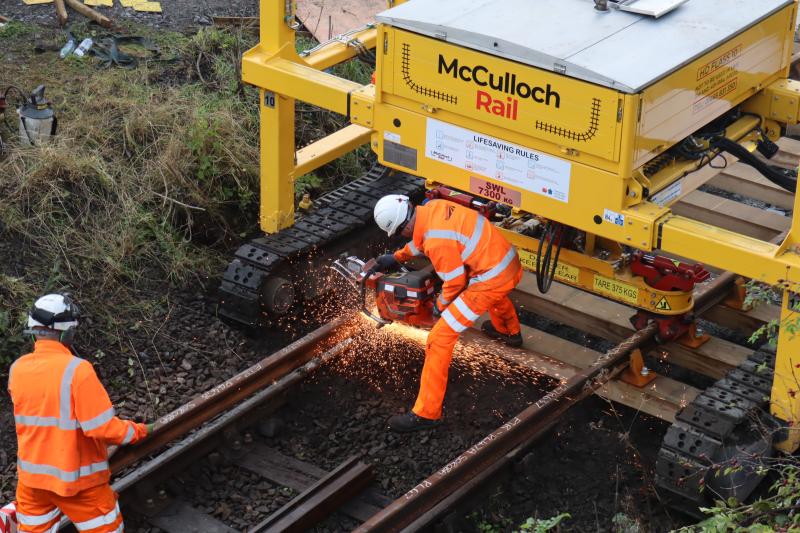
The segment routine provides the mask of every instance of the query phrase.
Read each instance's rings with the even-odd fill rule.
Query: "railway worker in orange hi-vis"
[[[20,532],[40,533],[56,531],[63,512],[80,532],[99,533],[124,531],[123,519],[119,509],[116,494],[109,485],[110,476],[107,445],[124,445],[136,442],[152,431],[152,426],[123,420],[115,416],[114,408],[91,363],[72,354],[71,346],[80,318],[80,310],[69,295],[49,294],[38,299],[29,313],[27,334],[31,335],[35,343],[33,352],[18,358],[10,367],[8,387],[13,404],[18,444],[16,515]]]
[[[482,324],[482,331],[487,335],[516,347],[522,344],[519,319],[508,295],[521,280],[522,270],[516,251],[490,221],[475,211],[452,202],[439,199],[417,207],[411,204],[407,196],[391,195],[383,198],[375,205],[374,216],[377,225],[391,236],[398,233],[411,240],[403,249],[377,258],[377,269],[383,271],[399,268],[399,264],[419,256],[427,256],[444,285],[434,305],[434,312],[439,318],[428,335],[419,393],[413,409],[407,413],[389,418],[389,427],[395,431],[408,432],[434,427],[440,422],[452,353],[459,335],[484,313],[489,312],[490,319]]]

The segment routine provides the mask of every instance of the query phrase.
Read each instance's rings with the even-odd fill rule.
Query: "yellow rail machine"
[[[784,288],[782,325],[775,364],[761,352],[700,396],[681,413],[665,439],[657,467],[659,484],[676,497],[700,504],[706,496],[696,482],[708,473],[707,458],[682,446],[692,439],[705,453],[723,459],[733,446],[747,453],[767,455],[775,448],[791,452],[800,446],[800,354],[800,337],[791,334],[800,304],[800,228],[796,219],[782,243],[765,242],[672,214],[669,206],[693,187],[695,173],[729,152],[780,185],[794,191],[797,177],[778,170],[753,153],[771,156],[785,125],[799,122],[800,83],[788,79],[797,9],[796,0],[418,0],[388,2],[394,6],[377,16],[377,25],[357,30],[301,56],[295,50],[294,6],[290,0],[261,0],[261,41],[243,60],[243,80],[261,88],[262,191],[261,226],[268,235],[240,248],[223,281],[223,315],[250,324],[247,314],[285,312],[300,286],[287,274],[275,275],[276,267],[302,247],[319,249],[337,235],[368,225],[372,205],[382,192],[413,191],[422,177],[429,197],[445,196],[483,207],[517,247],[524,265],[535,273],[542,291],[554,279],[638,308],[637,322],[659,321],[661,338],[674,339],[691,332],[692,288],[709,275],[702,267],[665,259],[658,250]],[[293,180],[366,142],[390,172],[378,170],[322,203],[318,211],[296,219]],[[348,116],[352,125],[299,151],[295,146],[294,116],[296,99]],[[329,66],[365,53],[376,61],[375,83],[363,86],[326,73]],[[766,394],[777,429],[766,439],[748,440],[748,420]],[[758,479],[748,472],[712,487],[721,494],[746,497]],[[312,266],[322,254],[304,256]]]

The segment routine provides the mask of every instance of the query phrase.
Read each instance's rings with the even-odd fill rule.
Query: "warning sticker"
[[[658,303],[655,308],[656,310],[663,311],[671,311],[672,309],[666,297],[662,297],[662,298]]]
[[[565,203],[569,201],[570,182],[572,165],[568,162],[521,146],[429,118],[427,122],[426,143],[426,156],[430,159],[448,164],[495,180],[509,185],[527,190]]]
[[[710,62],[697,69],[697,84],[695,88],[696,99],[693,105],[693,112],[696,114],[735,91],[739,84],[739,64],[742,53],[742,46],[740,45],[727,51]]]
[[[637,287],[598,275],[594,275],[594,291],[600,294],[608,296],[614,299],[623,301],[632,304],[637,304],[639,297],[639,290]]]
[[[522,198],[521,192],[507,187],[489,182],[483,179],[472,176],[470,178],[470,192],[480,195],[495,201],[518,207],[520,207]]]
[[[571,284],[578,284],[580,271],[579,268],[573,266],[559,261],[554,278],[559,281]],[[518,253],[522,267],[529,271],[535,272],[536,268],[537,254],[523,249],[518,249]]]
[[[673,183],[658,193],[651,196],[650,201],[661,207],[663,207],[675,201],[682,193],[683,179]]]

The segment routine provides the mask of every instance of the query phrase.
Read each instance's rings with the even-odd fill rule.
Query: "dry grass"
[[[230,240],[243,232],[253,231],[256,219],[258,170],[258,127],[254,94],[242,91],[233,81],[224,89],[224,73],[209,73],[207,83],[198,82],[194,62],[199,45],[193,39],[179,43],[182,60],[172,63],[143,65],[134,70],[98,70],[87,61],[66,61],[40,56],[2,68],[2,86],[12,83],[27,89],[44,82],[57,111],[60,123],[58,136],[46,147],[21,148],[5,130],[3,136],[11,140],[9,154],[0,163],[0,224],[9,238],[36,257],[24,277],[33,290],[26,297],[47,289],[70,289],[84,301],[101,304],[112,314],[115,302],[130,302],[161,290],[165,279],[178,286],[221,272]],[[28,44],[17,36],[5,43],[0,33],[0,44],[23,50]],[[212,57],[214,40],[205,38],[201,43]],[[23,311],[29,302],[23,302],[18,311]]]
[[[12,83],[28,91],[43,83],[59,117],[59,133],[51,145],[26,149],[13,142],[14,135],[0,126],[4,138],[12,139],[9,152],[0,165],[0,241],[13,242],[28,255],[23,284],[29,290],[12,295],[0,278],[0,294],[6,315],[22,316],[34,295],[45,290],[71,290],[89,307],[104,310],[97,318],[111,323],[124,306],[151,305],[163,296],[165,279],[175,288],[220,276],[231,249],[241,237],[257,232],[258,182],[258,101],[256,89],[241,85],[239,68],[240,54],[254,44],[254,38],[206,28],[192,38],[165,32],[151,35],[161,44],[163,57],[177,57],[177,61],[141,63],[135,70],[98,70],[92,60],[59,60],[56,53],[32,55],[32,41],[60,37],[36,35],[30,27],[15,26],[0,35],[6,59],[0,59],[0,89]],[[324,192],[360,175],[367,156],[363,152],[321,170],[311,179],[299,180],[299,185]],[[344,118],[302,105],[298,110],[298,145],[303,145],[344,125]],[[343,67],[342,75],[369,77],[369,72],[354,61]],[[129,28],[130,33],[153,32],[144,28]],[[6,330],[0,315],[0,335]]]

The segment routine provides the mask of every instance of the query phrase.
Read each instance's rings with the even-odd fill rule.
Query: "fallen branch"
[[[93,9],[83,4],[78,0],[64,0],[68,6],[84,16],[93,20],[103,27],[110,28],[113,24],[111,20]]]
[[[10,19],[1,15],[0,16],[0,23],[10,22]]]
[[[66,23],[68,19],[67,11],[63,0],[54,0],[54,3],[56,10],[59,25],[63,27]]]

